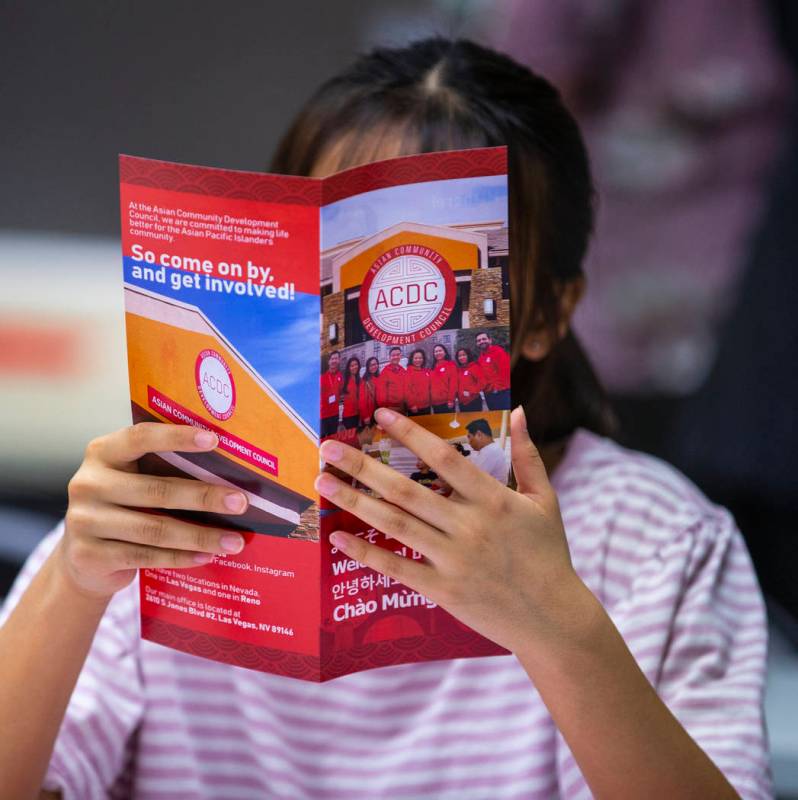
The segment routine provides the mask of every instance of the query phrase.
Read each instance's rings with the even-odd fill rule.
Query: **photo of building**
[[[125,287],[126,327],[130,350],[130,390],[134,422],[168,422],[195,425],[218,433],[221,445],[211,453],[148,453],[140,461],[150,474],[173,477],[189,477],[237,489],[246,494],[248,507],[243,515],[205,513],[204,519],[225,528],[282,537],[305,538],[318,535],[314,529],[318,514],[313,485],[314,469],[317,459],[317,439],[315,431],[255,369],[200,308],[139,288]],[[225,381],[234,399],[226,416],[210,407],[202,393],[202,365],[197,357],[211,353],[230,369]],[[190,520],[196,519],[196,512],[173,510],[173,515]],[[216,389],[223,379],[209,375]]]
[[[323,355],[356,345],[364,345],[362,352],[364,360],[373,356],[383,363],[387,362],[390,344],[371,337],[364,327],[360,311],[360,290],[368,271],[381,255],[406,244],[428,247],[445,258],[455,275],[456,291],[452,313],[435,334],[435,341],[454,348],[457,330],[475,327],[507,327],[509,322],[508,253],[508,232],[505,220],[459,225],[426,225],[404,222],[393,225],[371,236],[344,241],[323,251],[321,261],[322,310],[321,347]]]

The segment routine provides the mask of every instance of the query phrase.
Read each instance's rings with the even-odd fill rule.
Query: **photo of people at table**
[[[507,483],[510,464],[509,410],[496,411],[452,413],[434,415],[425,420],[425,427],[446,441],[464,457],[502,483]],[[344,428],[342,424],[336,432],[326,437],[359,449],[368,455],[395,469],[417,483],[445,496],[451,494],[452,488],[432,468],[411,451],[389,437],[373,422],[369,420],[360,422],[355,428]],[[338,470],[331,470],[343,479],[350,479]]]
[[[430,339],[407,346],[382,346],[382,360],[376,354],[366,358],[363,345],[332,351],[327,355],[321,377],[321,438],[335,434],[339,428],[354,429],[372,420],[376,407],[388,407],[412,417],[445,414],[502,410],[510,409],[510,357],[507,347],[501,343],[503,329],[495,330],[462,330],[449,344]]]

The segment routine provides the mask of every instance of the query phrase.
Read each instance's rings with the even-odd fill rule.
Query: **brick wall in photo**
[[[470,327],[474,328],[496,326],[509,326],[510,321],[509,312],[509,300],[502,298],[502,274],[500,268],[486,268],[473,271],[469,307],[469,319]],[[497,318],[493,320],[486,320],[483,311],[483,301],[488,298],[496,300]]]
[[[328,355],[331,351],[340,349],[345,346],[345,329],[344,296],[343,292],[325,295],[322,300],[323,324],[321,334],[321,351],[323,357]],[[338,342],[334,345],[330,344],[328,336],[329,326],[332,322],[338,326]]]

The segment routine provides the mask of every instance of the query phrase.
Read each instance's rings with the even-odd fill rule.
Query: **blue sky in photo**
[[[222,294],[193,288],[171,289],[168,273],[176,270],[166,267],[167,281],[166,285],[132,277],[131,267],[138,262],[127,256],[124,260],[124,281],[199,308],[216,327],[249,363],[305,421],[314,430],[319,431],[319,396],[318,391],[320,363],[319,341],[320,303],[318,296],[297,292],[293,301]]]
[[[416,222],[429,225],[450,225],[502,220],[507,222],[507,190],[506,175],[434,181],[391,187],[368,192],[329,204],[321,208],[321,249],[325,250],[347,240],[369,236],[395,224],[403,222]]]

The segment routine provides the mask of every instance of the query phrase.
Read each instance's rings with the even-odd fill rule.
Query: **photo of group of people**
[[[436,184],[436,203],[429,204],[429,191],[421,183],[370,191],[367,202],[351,198],[330,204],[323,212],[321,274],[321,368],[320,439],[332,438],[357,448],[431,490],[447,496],[452,490],[445,479],[375,424],[374,412],[382,406],[406,415],[443,440],[484,471],[505,484],[509,473],[509,411],[511,407],[510,377],[509,240],[506,175],[496,174]]]
[[[321,438],[338,433],[339,427],[354,430],[373,421],[374,410],[379,407],[387,407],[412,416],[507,410],[510,406],[510,357],[505,346],[494,340],[497,331],[490,330],[462,331],[453,344],[432,338],[408,347],[387,346],[387,363],[375,355],[367,356],[363,345],[330,352],[321,379]]]

